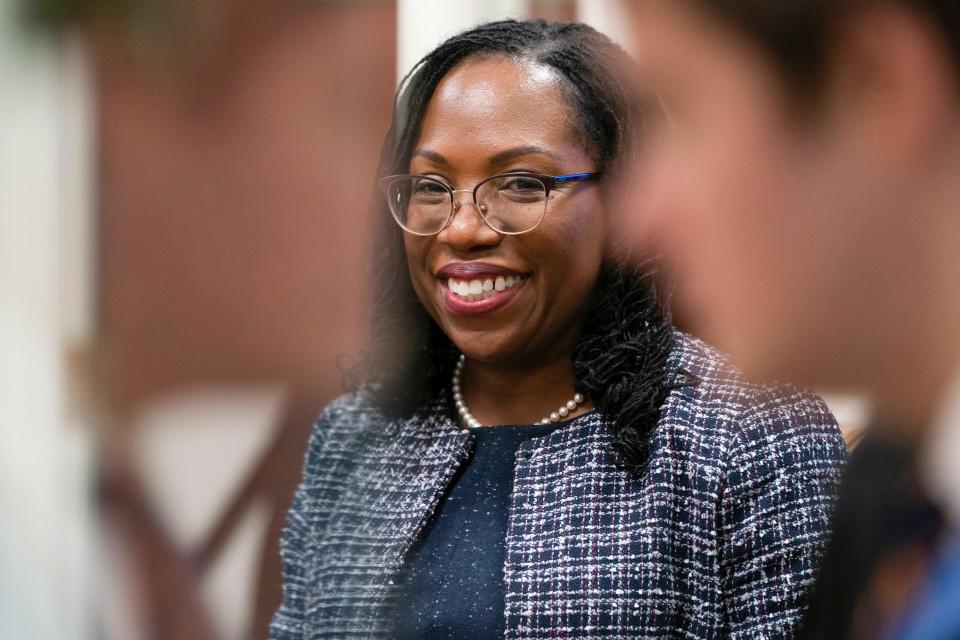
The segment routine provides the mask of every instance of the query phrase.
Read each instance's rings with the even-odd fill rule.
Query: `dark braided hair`
[[[607,38],[584,24],[505,20],[482,25],[449,39],[423,58],[403,80],[395,98],[393,122],[381,152],[380,175],[406,173],[428,103],[441,79],[457,64],[471,57],[499,55],[550,66],[564,79],[564,93],[582,122],[583,141],[606,176],[614,172],[625,156],[634,151],[639,140],[638,102],[627,84],[619,79],[615,70],[622,67],[627,55]],[[652,272],[634,262],[610,260],[602,266],[595,295],[573,355],[576,390],[591,398],[595,406],[612,419],[616,432],[614,446],[627,467],[641,472],[647,463],[650,434],[669,389],[665,365],[672,346],[673,331],[665,303]],[[402,231],[392,221],[381,196],[375,195],[372,207],[375,243],[373,264],[378,284],[374,292],[372,338],[358,382],[367,382],[384,410],[399,417],[410,414],[449,383],[457,353],[453,345],[419,303],[408,274]]]

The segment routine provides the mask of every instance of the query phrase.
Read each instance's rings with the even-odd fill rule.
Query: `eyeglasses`
[[[385,177],[379,180],[379,185],[386,197],[389,208],[395,220],[405,231],[418,236],[436,235],[449,225],[461,205],[455,198],[456,193],[471,193],[477,210],[486,225],[500,234],[517,235],[531,231],[539,225],[546,212],[550,192],[558,184],[591,180],[599,177],[601,173],[580,173],[552,176],[526,172],[511,172],[490,177],[478,183],[473,189],[455,189],[439,179],[420,175],[398,175]]]

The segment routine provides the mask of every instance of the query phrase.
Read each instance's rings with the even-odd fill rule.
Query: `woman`
[[[450,39],[424,58],[402,84],[383,155],[378,224],[385,230],[376,254],[374,339],[364,384],[328,407],[316,425],[282,542],[285,565],[284,601],[272,624],[272,638],[368,637],[437,638],[789,637],[801,613],[826,531],[835,483],[846,452],[834,420],[819,399],[793,389],[749,386],[709,347],[672,329],[649,273],[617,263],[607,244],[616,172],[638,140],[632,91],[618,81],[624,55],[604,37],[584,25],[505,21],[484,25]]]

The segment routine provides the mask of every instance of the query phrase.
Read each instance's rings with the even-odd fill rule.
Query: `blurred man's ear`
[[[954,137],[944,133],[956,127],[958,111],[958,91],[957,74],[946,42],[932,21],[919,12],[900,3],[867,3],[866,7],[849,16],[835,33],[831,53],[829,105],[837,127],[832,131],[846,131],[850,142],[864,147],[859,150],[874,157],[903,162],[906,168],[916,168],[931,160],[935,150]]]

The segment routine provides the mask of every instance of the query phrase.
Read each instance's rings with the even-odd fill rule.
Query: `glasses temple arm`
[[[597,178],[601,175],[600,172],[594,172],[592,173],[579,173],[563,175],[554,177],[554,181],[557,183],[580,181],[588,180]]]

